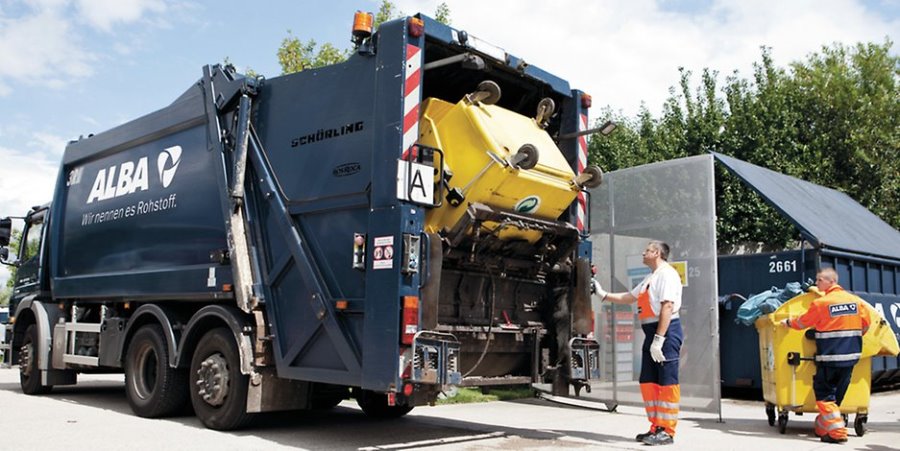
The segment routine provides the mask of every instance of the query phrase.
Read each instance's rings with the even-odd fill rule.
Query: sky
[[[229,60],[241,69],[250,68],[270,78],[280,73],[275,51],[289,32],[298,38],[348,47],[354,11],[377,11],[380,0],[285,0],[252,2],[227,0],[0,0],[0,216],[23,216],[29,207],[49,202],[63,150],[69,140],[106,130],[165,106],[201,77],[203,66]],[[679,66],[698,73],[705,68],[749,77],[762,45],[769,47],[776,65],[784,66],[834,43],[895,41],[900,33],[900,0],[627,0],[447,0],[452,25],[571,82],[570,86],[592,94],[595,107],[607,105],[630,116],[643,105],[658,113],[670,87],[677,84]],[[432,16],[439,1],[394,0],[404,14],[422,12]],[[0,268],[0,284],[9,276],[4,267]]]

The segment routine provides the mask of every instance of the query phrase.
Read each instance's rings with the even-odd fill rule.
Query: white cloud
[[[60,85],[72,79],[85,78],[93,73],[92,63],[96,60],[96,56],[82,47],[78,34],[73,29],[68,21],[60,16],[52,8],[15,20],[0,16],[0,86],[6,85],[6,89],[0,88],[8,94],[11,90],[8,80],[21,83],[47,85]]]
[[[77,0],[77,8],[82,18],[95,28],[108,32],[117,24],[134,22],[142,18],[146,13],[157,14],[165,12],[167,8],[164,0]]]
[[[784,66],[836,41],[851,45],[861,41],[883,42],[885,36],[896,35],[900,27],[900,20],[884,18],[865,8],[860,1],[843,0],[821,1],[808,0],[788,2],[769,0],[750,2],[739,0],[714,0],[708,8],[688,13],[673,11],[660,6],[664,1],[634,0],[630,2],[565,0],[546,2],[450,0],[452,26],[506,49],[510,53],[569,81],[571,86],[593,95],[595,106],[610,105],[630,115],[636,113],[643,100],[651,111],[658,111],[668,95],[668,88],[678,83],[678,67],[682,66],[696,74],[704,68],[718,71],[724,77],[737,68],[745,79],[752,75],[752,63],[760,59],[760,46],[770,46],[777,65]],[[419,10],[430,15],[441,0],[420,1],[397,0],[398,7],[411,14]]]
[[[61,156],[69,140],[65,138],[43,132],[36,132],[32,134],[32,138],[27,145],[36,147],[50,155],[57,156]]]
[[[58,171],[59,161],[54,158],[43,157],[39,154],[24,152],[8,148],[0,147],[0,159],[3,163],[0,167],[0,217],[13,216],[23,216],[33,206],[50,202]],[[9,274],[5,267],[0,267],[0,287],[4,286]],[[21,221],[13,227],[22,228]]]
[[[92,29],[110,33],[118,26],[144,20],[151,20],[168,10],[166,0],[37,0],[19,6],[17,16],[11,16],[8,11],[0,10],[0,97],[8,96],[14,91],[16,83],[60,89],[75,81],[89,77],[95,73],[94,68],[108,49],[102,48],[88,49],[85,39]],[[121,55],[128,55],[131,51],[120,39],[108,40],[109,49]],[[164,26],[165,22],[156,21],[154,26]]]
[[[0,216],[23,216],[31,206],[43,204],[51,200],[58,170],[59,162],[58,157],[46,157],[39,154],[0,147],[0,160],[4,161],[0,169]]]

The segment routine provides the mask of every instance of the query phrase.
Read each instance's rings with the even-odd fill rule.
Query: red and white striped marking
[[[419,129],[419,118],[421,75],[421,60],[420,49],[413,45],[408,44],[406,48],[406,75],[404,87],[404,100],[403,104],[404,110],[402,150],[403,148],[403,158],[406,159],[412,147],[418,139]]]
[[[578,137],[577,174],[581,174],[587,166],[588,160],[588,150],[586,140],[586,136],[583,135]],[[581,190],[578,195],[576,218],[578,230],[584,232],[586,229],[586,210],[587,208],[585,195]],[[580,114],[579,131],[587,130],[588,126],[588,119],[586,114]]]

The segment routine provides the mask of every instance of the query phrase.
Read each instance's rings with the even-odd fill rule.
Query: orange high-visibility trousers
[[[662,386],[655,383],[641,383],[640,387],[647,417],[651,424],[651,430],[655,430],[657,427],[662,428],[671,436],[674,436],[678,418],[680,398],[680,384]]]
[[[820,413],[816,418],[815,425],[815,434],[820,437],[827,435],[838,440],[847,440],[847,431],[838,405],[832,401],[817,401],[816,403]]]

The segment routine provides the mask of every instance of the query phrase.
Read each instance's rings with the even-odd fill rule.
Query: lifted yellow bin
[[[774,426],[776,422],[776,408],[779,433],[785,433],[789,413],[818,413],[813,388],[813,377],[816,371],[814,359],[816,347],[814,338],[806,338],[806,330],[795,330],[777,324],[785,319],[798,317],[805,313],[812,301],[822,295],[815,287],[808,292],[786,302],[773,313],[758,319],[755,324],[759,334],[760,357],[763,392],[769,424]],[[864,337],[862,355],[858,363],[854,366],[850,384],[840,408],[846,419],[849,413],[857,414],[853,425],[857,435],[865,434],[871,386],[871,357],[877,355],[897,355],[900,350],[896,337],[884,318],[868,304],[864,303],[865,308],[869,308],[873,323]]]
[[[455,105],[435,98],[429,98],[424,102],[420,125],[420,144],[441,149],[445,155],[444,167],[453,174],[448,184],[465,198],[460,203],[446,202],[440,207],[429,211],[426,221],[426,230],[432,233],[452,229],[464,215],[468,204],[477,203],[545,220],[555,220],[571,205],[581,188],[575,182],[576,175],[550,136],[533,119],[495,105],[467,101],[466,97]],[[528,169],[509,164],[523,145],[530,145],[537,153],[537,163]],[[540,238],[540,232],[521,229],[511,224],[498,234],[503,239],[516,238],[534,242]]]

